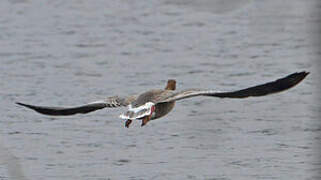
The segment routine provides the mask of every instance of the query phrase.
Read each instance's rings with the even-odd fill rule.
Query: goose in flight
[[[112,96],[100,101],[97,101],[80,106],[70,107],[60,107],[40,106],[32,105],[16,102],[16,104],[32,109],[41,114],[56,116],[65,116],[79,113],[83,114],[105,108],[111,108],[127,106],[128,110],[124,113],[120,115],[120,118],[127,120],[124,126],[128,128],[132,121],[133,120],[141,120],[142,122],[141,127],[151,120],[157,119],[166,115],[173,109],[176,101],[187,98],[198,96],[205,96],[223,98],[243,98],[261,96],[280,92],[293,87],[302,81],[309,73],[304,71],[291,74],[285,77],[263,84],[235,91],[223,92],[214,90],[198,89],[188,89],[176,92],[176,80],[168,80],[167,85],[164,89],[156,89],[147,91],[138,95],[134,95],[126,97]]]

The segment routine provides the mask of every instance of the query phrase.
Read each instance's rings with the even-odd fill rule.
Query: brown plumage
[[[59,107],[37,106],[17,102],[18,105],[21,105],[34,110],[40,113],[48,115],[71,115],[79,113],[87,113],[107,107],[111,108],[114,107],[128,106],[128,111],[119,116],[123,119],[127,119],[125,126],[129,127],[130,123],[135,119],[142,120],[142,127],[151,120],[161,118],[170,112],[174,107],[176,101],[179,100],[196,96],[204,96],[224,98],[243,98],[259,96],[263,96],[283,91],[293,87],[302,81],[310,72],[302,72],[294,73],[274,81],[263,84],[240,90],[227,92],[222,92],[214,90],[194,89],[189,89],[177,92],[176,91],[176,81],[172,79],[167,82],[165,89],[160,89],[150,90],[138,95],[134,95],[126,97],[113,96],[101,101],[98,101],[79,106],[71,107]]]

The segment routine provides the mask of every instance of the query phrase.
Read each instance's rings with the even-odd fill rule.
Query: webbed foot
[[[150,121],[151,117],[152,116],[147,116],[142,119],[142,123],[141,126],[144,126],[145,125]]]
[[[129,127],[132,122],[132,120],[128,119],[125,123],[125,127],[128,128],[129,128]]]

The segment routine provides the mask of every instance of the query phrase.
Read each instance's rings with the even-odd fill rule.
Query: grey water
[[[90,180],[129,179],[133,180],[192,179],[224,180],[235,179],[320,179],[321,164],[320,157],[320,135],[321,127],[319,115],[321,99],[318,92],[320,76],[317,66],[320,61],[320,17],[321,4],[316,0],[268,0],[252,0],[233,1],[211,0],[187,1],[177,0],[152,0],[148,1],[130,0],[90,0],[49,1],[37,0],[5,0],[0,2],[0,130],[1,134],[0,149],[0,179],[16,180]],[[220,90],[234,90],[270,81],[301,70],[311,71],[310,75],[299,85],[285,92],[258,98],[238,99],[192,98],[177,102],[175,109],[166,117],[153,121],[143,128],[135,121],[130,129],[124,128],[124,121],[117,116],[126,109],[105,109],[88,114],[65,117],[55,117],[45,116],[15,105],[16,101],[41,105],[76,105],[103,99],[109,96],[133,94],[156,88],[164,88],[167,79],[177,79],[177,89],[194,88],[210,88]]]

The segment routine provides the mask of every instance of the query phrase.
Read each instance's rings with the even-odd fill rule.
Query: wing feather
[[[158,103],[170,102],[178,100],[196,96],[207,96],[223,98],[243,98],[259,96],[264,96],[270,94],[277,93],[288,89],[293,87],[302,81],[309,73],[304,71],[302,72],[294,73],[282,78],[278,79],[274,81],[259,85],[240,90],[228,92],[223,92],[212,90],[190,89],[175,93],[161,99]]]
[[[83,114],[105,108],[113,108],[117,107],[126,106],[130,104],[131,102],[135,100],[136,96],[131,96],[124,98],[123,98],[116,96],[112,96],[114,97],[109,97],[105,100],[97,101],[82,105],[78,106],[70,107],[59,107],[43,106],[39,106],[27,104],[19,102],[16,102],[16,104],[29,108],[36,111],[36,112],[47,115],[58,116],[64,116],[78,114],[78,113]]]

